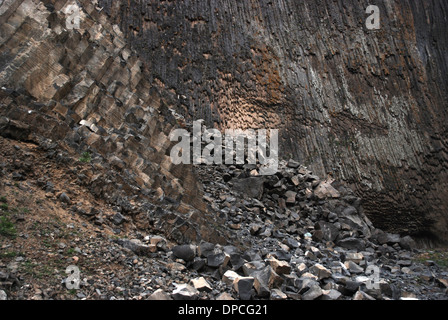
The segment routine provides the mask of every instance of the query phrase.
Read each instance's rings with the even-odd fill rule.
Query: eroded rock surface
[[[294,1],[290,0],[268,1],[170,1],[134,0],[125,2],[100,0],[99,4],[122,29],[128,42],[150,66],[151,81],[164,90],[163,94],[181,114],[206,120],[208,125],[224,128],[276,128],[281,130],[282,155],[287,159],[290,154],[322,177],[330,173],[338,179],[348,181],[365,201],[366,212],[377,226],[393,232],[405,232],[435,240],[447,240],[447,114],[445,110],[448,88],[446,17],[448,10],[446,1],[397,0],[379,4],[381,22],[379,30],[368,30],[365,25],[369,1]]]
[[[119,27],[108,22],[107,17],[91,1],[82,1],[75,5],[79,13],[79,29],[69,25],[71,1],[25,1],[5,1],[1,7],[0,116],[0,132],[5,137],[23,141],[32,141],[54,152],[61,150],[80,155],[87,152],[93,163],[100,161],[107,166],[107,174],[98,174],[94,168],[86,174],[85,182],[96,196],[109,199],[111,204],[118,205],[145,230],[153,220],[162,229],[180,241],[197,241],[202,238],[219,242],[223,239],[213,228],[213,217],[207,217],[199,186],[191,168],[182,165],[174,166],[169,157],[170,142],[169,133],[180,124],[145,75],[147,72],[143,63],[129,48]],[[136,206],[137,201],[141,204],[147,202],[151,203],[147,208]],[[165,203],[165,207],[154,208],[153,203]]]

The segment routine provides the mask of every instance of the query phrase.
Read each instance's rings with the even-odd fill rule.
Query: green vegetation
[[[42,279],[47,278],[53,275],[54,275],[54,268],[62,268],[61,263],[60,261],[47,261],[47,264],[36,263],[29,260],[26,260],[22,265],[22,272],[23,272],[28,275],[38,279]]]
[[[14,258],[18,256],[22,256],[25,255],[21,252],[12,251],[9,251],[5,252],[1,252],[0,254],[0,258]]]
[[[5,203],[6,205],[7,201],[6,197],[2,196],[0,198],[0,202]]]
[[[417,256],[415,259],[417,262],[424,263],[429,260],[435,262],[439,267],[448,269],[448,252],[440,250],[432,250],[423,253]]]
[[[74,296],[75,295],[77,294],[77,290],[75,289],[72,289],[68,290],[69,294]]]
[[[10,217],[19,213],[26,214],[30,212],[31,211],[27,208],[10,208],[8,204],[2,201],[0,201],[1,202],[0,207],[0,235],[14,238],[16,236],[17,232],[16,228],[13,222]]]
[[[17,232],[17,231],[14,224],[12,222],[9,217],[9,213],[7,211],[0,216],[0,235],[8,237],[15,237]]]
[[[21,208],[19,209],[23,214],[27,214],[30,213],[30,210],[27,208]]]
[[[84,152],[84,154],[83,152],[79,160],[79,161],[85,163],[90,163],[92,159],[91,156],[92,155],[88,152]]]

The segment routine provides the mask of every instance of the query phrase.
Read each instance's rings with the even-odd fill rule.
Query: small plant
[[[74,296],[75,295],[77,294],[77,290],[75,289],[72,289],[68,290],[68,292],[69,294]]]
[[[0,253],[0,258],[14,258],[18,256],[23,255],[21,252],[11,251],[7,251],[9,252]]]
[[[424,263],[429,260],[430,260],[436,263],[439,267],[447,269],[448,267],[448,253],[442,250],[436,250],[432,251],[428,251],[421,254],[414,258],[417,262]]]
[[[85,163],[90,163],[92,159],[91,156],[92,155],[88,152],[84,152],[84,154],[83,152],[79,160],[79,161]]]
[[[8,204],[4,203],[0,204],[0,209],[4,211],[8,211],[9,208]]]
[[[5,204],[7,203],[7,201],[6,197],[2,196],[0,198],[0,202],[1,202]]]
[[[15,237],[16,233],[17,233],[16,229],[14,225],[11,221],[7,215],[3,215],[1,216],[0,217],[0,235],[10,237]]]
[[[30,213],[30,209],[26,208],[22,208],[21,211],[23,214],[27,214]]]

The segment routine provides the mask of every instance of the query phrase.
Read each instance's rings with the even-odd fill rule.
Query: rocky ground
[[[176,243],[170,235],[151,225],[145,229],[140,228],[122,207],[109,205],[106,200],[95,195],[85,180],[101,173],[104,169],[94,155],[71,155],[47,146],[0,138],[0,298],[12,300],[35,299],[123,299],[142,300],[192,299],[213,300],[250,299],[293,300],[447,299],[448,272],[447,267],[448,256],[444,250],[419,250],[411,237],[385,233],[374,228],[362,211],[362,201],[349,189],[328,177],[322,180],[294,161],[283,162],[276,176],[258,177],[256,166],[196,166],[196,172],[203,183],[204,197],[213,213],[226,222],[218,227],[231,236],[227,245],[207,243]],[[77,266],[80,271],[80,289],[67,289],[68,266]],[[149,210],[158,210],[151,205]]]

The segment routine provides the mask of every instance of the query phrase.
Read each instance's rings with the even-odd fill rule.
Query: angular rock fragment
[[[177,287],[176,288],[171,295],[174,300],[197,300],[199,296],[199,291],[193,287],[187,284],[179,284],[181,285],[176,285]]]
[[[245,263],[242,268],[245,276],[251,276],[253,272],[258,271],[266,267],[265,263],[264,263],[260,261],[253,261],[251,262]]]
[[[230,257],[227,253],[223,252],[224,253],[212,254],[208,255],[206,264],[210,267],[217,268],[221,266],[226,267],[229,261],[230,261]]]
[[[315,284],[314,284],[302,295],[302,299],[305,300],[314,300],[322,296],[323,292],[319,285]]]
[[[121,239],[117,240],[117,243],[139,255],[148,255],[157,251],[157,249],[155,246],[147,245],[143,244],[140,240],[136,239],[129,240],[127,239]]]
[[[296,199],[297,193],[292,191],[287,191],[285,194],[286,199],[286,203],[292,205],[290,204],[294,204],[296,203]]]
[[[222,279],[223,282],[228,285],[233,285],[233,284],[237,278],[241,277],[240,275],[235,272],[231,270],[228,270],[223,274]]]
[[[280,261],[272,257],[268,261],[274,272],[275,272],[280,275],[284,274],[288,274],[291,272],[291,268],[290,264],[286,261]]]
[[[150,300],[173,300],[170,295],[165,292],[161,289],[158,289],[152,294],[147,298]]]
[[[112,218],[112,222],[116,225],[120,225],[125,221],[125,217],[122,214],[117,212]]]
[[[334,242],[338,236],[339,235],[339,231],[337,227],[332,223],[327,222],[323,221],[320,221],[314,225],[316,232],[313,235],[313,239],[317,239],[314,241],[321,241],[321,240]],[[320,231],[320,233],[317,232]]]
[[[176,246],[172,248],[173,253],[176,257],[185,261],[191,261],[195,258],[196,254],[196,247],[193,245],[185,244],[187,245],[182,245]]]
[[[356,292],[353,298],[353,300],[374,300],[376,299],[364,292],[359,290],[359,291]]]
[[[263,177],[249,177],[251,178],[239,179],[234,179],[233,182],[234,189],[239,192],[246,195],[251,198],[254,198],[260,200],[262,197],[264,190],[264,186],[265,178]]]
[[[270,292],[270,289],[275,288],[279,288],[284,281],[271,267],[272,266],[267,266],[261,270],[253,272],[251,275],[254,279],[254,286],[258,296],[263,297],[269,296]]]
[[[314,195],[318,198],[320,199],[331,198],[338,198],[340,197],[340,193],[329,183],[328,182],[322,181],[317,187],[314,191]]]
[[[358,264],[364,259],[364,255],[362,253],[358,252],[347,252],[346,255],[346,261],[353,261],[353,262]]]
[[[201,258],[199,257],[195,257],[193,261],[192,261],[190,266],[193,270],[200,271],[203,269],[206,264],[206,259]]]
[[[225,292],[223,293],[221,293],[216,299],[216,300],[221,301],[230,301],[235,300],[229,293]]]
[[[213,289],[210,284],[204,277],[199,277],[201,278],[196,278],[191,280],[190,282],[193,287],[197,290],[201,292],[202,291],[207,292],[211,292]]]
[[[287,299],[287,295],[280,290],[278,289],[273,289],[271,292],[270,299],[273,300],[285,300]]]
[[[331,277],[332,274],[331,271],[326,268],[322,265],[317,263],[309,269],[310,273],[311,273],[317,277],[319,281],[327,278]]]
[[[399,234],[393,234],[384,232],[377,235],[377,239],[378,243],[383,244],[394,245],[392,244],[398,243],[400,242],[400,238],[401,239]]]
[[[287,164],[288,167],[291,168],[295,168],[293,169],[299,168],[300,164],[300,163],[292,159],[290,159]]]
[[[352,250],[362,251],[365,250],[366,246],[366,244],[364,240],[362,239],[351,237],[347,237],[349,238],[342,239],[336,242],[337,245],[344,248]]]
[[[329,289],[331,290],[322,290],[322,293],[321,300],[339,300],[341,297],[342,295],[343,294],[338,291],[334,289]]]
[[[205,258],[210,254],[211,254],[214,252],[215,246],[214,244],[208,242],[202,241],[197,248],[197,252],[198,256]]]
[[[406,250],[412,250],[417,248],[417,244],[413,238],[409,236],[405,236],[401,238],[400,239],[399,243],[402,248]]]
[[[254,292],[253,288],[254,282],[254,278],[252,277],[240,277],[235,280],[235,281],[233,285],[241,300],[249,300],[253,298]]]

